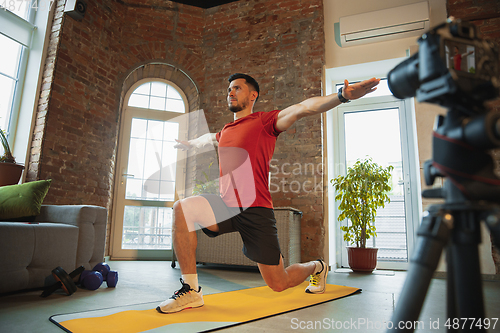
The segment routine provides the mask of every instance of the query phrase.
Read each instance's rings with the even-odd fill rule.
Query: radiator
[[[196,254],[196,261],[199,263],[205,263],[250,266],[257,266],[257,263],[247,258],[243,253],[243,244],[240,234],[236,232],[221,235],[214,238],[207,237],[201,230],[197,231],[198,244]],[[292,264],[300,262],[301,257],[300,238],[300,233],[302,212],[296,209],[289,207],[279,207],[274,209],[275,216],[277,223],[278,235],[280,247],[284,259],[284,266],[286,267]],[[171,266],[175,268],[175,255]]]

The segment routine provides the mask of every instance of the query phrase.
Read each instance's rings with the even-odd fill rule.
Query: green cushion
[[[43,201],[49,189],[52,180],[42,180],[40,181],[35,181],[17,185],[4,186],[0,187],[0,221],[4,221],[9,219],[13,219],[38,215]]]

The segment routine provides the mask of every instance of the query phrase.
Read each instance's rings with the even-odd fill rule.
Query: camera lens
[[[399,64],[389,72],[388,77],[388,84],[389,88],[395,97],[402,99],[411,97],[415,96],[417,90],[420,85],[419,79],[418,64],[418,53],[408,59],[404,61]]]

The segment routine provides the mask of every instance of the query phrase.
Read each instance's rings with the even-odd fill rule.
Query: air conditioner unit
[[[370,12],[349,16],[341,17],[339,21],[340,43],[341,47],[351,46],[389,40],[416,36],[420,36],[429,29],[429,7],[427,2],[421,2],[408,5]]]

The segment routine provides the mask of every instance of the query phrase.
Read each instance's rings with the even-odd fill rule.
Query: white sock
[[[322,271],[323,269],[322,263],[319,261],[314,261],[315,265],[316,266],[313,274],[316,274]]]
[[[198,291],[199,287],[198,282],[198,275],[196,274],[182,274],[182,278],[184,282],[190,285],[191,289],[193,289],[196,291]]]

